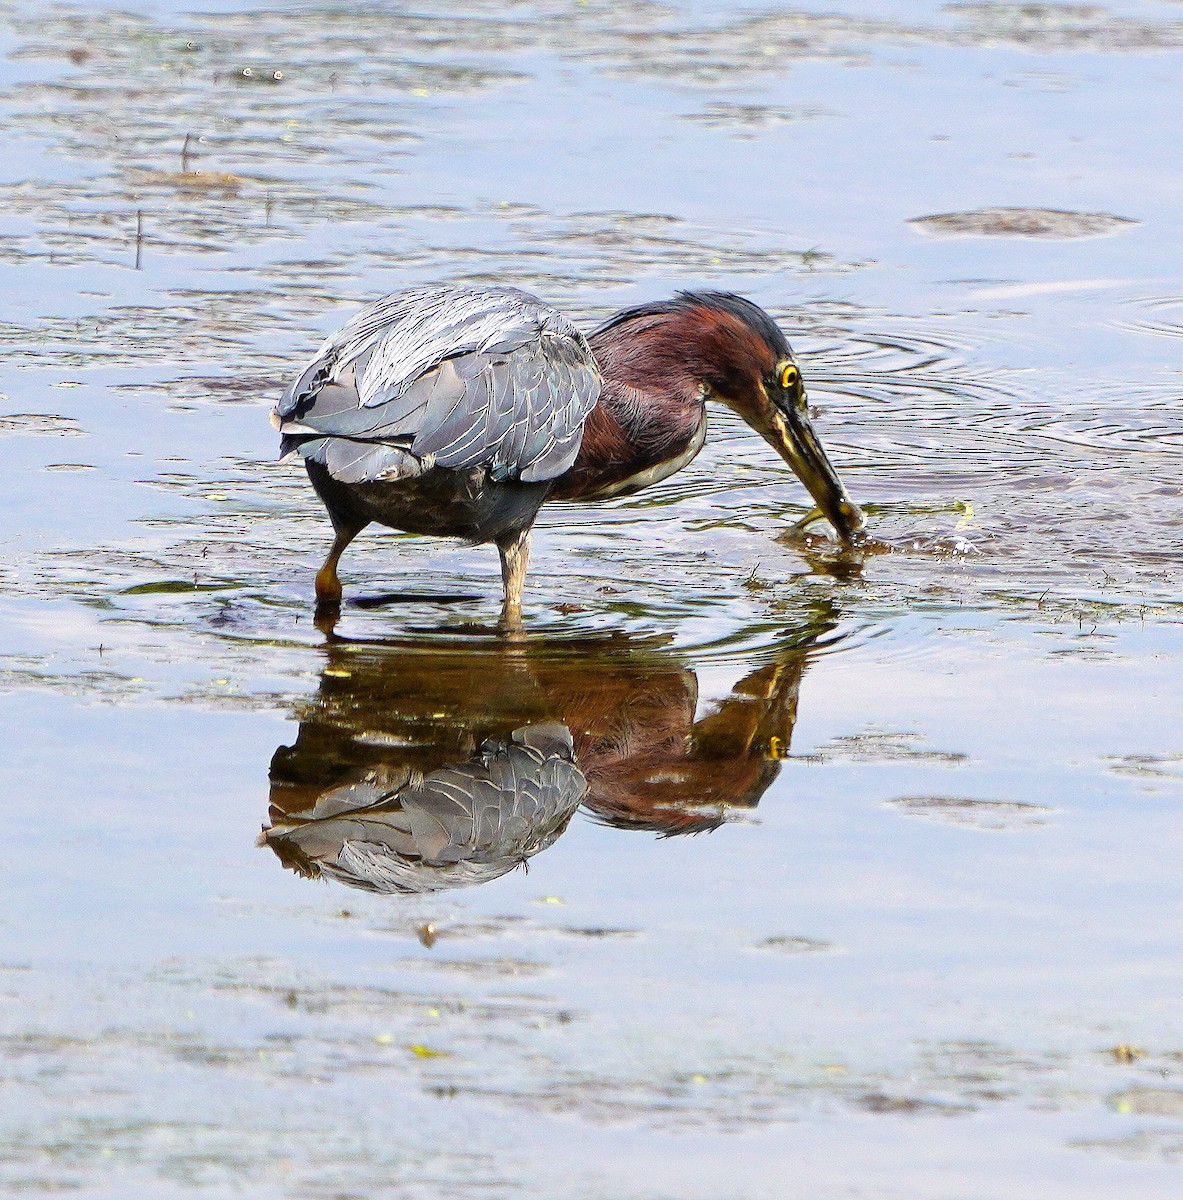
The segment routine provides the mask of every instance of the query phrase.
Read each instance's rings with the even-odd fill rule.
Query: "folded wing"
[[[365,309],[329,339],[276,406],[273,418],[283,436],[282,449],[323,463],[333,476],[346,483],[407,478],[436,466],[458,469],[486,466],[494,480],[546,481],[564,473],[576,458],[587,416],[600,396],[601,372],[582,334],[558,312],[527,293],[507,288],[414,288],[392,294]]]

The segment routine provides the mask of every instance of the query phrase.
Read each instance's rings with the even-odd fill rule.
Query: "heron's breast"
[[[578,499],[603,500],[634,494],[673,475],[687,465],[701,450],[707,436],[707,422],[704,416],[683,448],[670,457],[646,465],[628,474],[615,479],[609,479],[580,495]]]

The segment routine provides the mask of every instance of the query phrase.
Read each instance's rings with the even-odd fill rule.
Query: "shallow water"
[[[1176,1197],[1183,1154],[1181,615],[1183,266],[1174,110],[1183,77],[1183,9],[1176,5],[814,4],[802,9],[646,3],[380,4],[37,5],[0,2],[0,462],[0,707],[7,732],[0,776],[10,851],[0,919],[0,1187],[103,1195],[685,1197]],[[308,593],[329,527],[300,470],[276,463],[266,408],[322,337],[365,299],[423,280],[497,280],[534,288],[581,322],[688,285],[746,293],[780,318],[801,360],[823,440],[890,553],[855,555],[786,532],[809,502],[756,436],[721,412],[700,458],[668,483],[627,501],[543,510],[519,644],[499,635],[492,552],[367,532],[344,560],[349,596],[404,593],[401,603],[348,608],[330,638],[313,624]],[[521,869],[476,887],[417,896],[376,895],[288,872],[255,838],[297,766],[303,803],[368,769],[434,769],[471,759],[483,739],[553,720],[568,726],[592,780],[588,803]]]

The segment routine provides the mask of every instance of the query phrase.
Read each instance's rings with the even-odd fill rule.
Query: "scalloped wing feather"
[[[538,482],[557,477],[569,468],[578,452],[585,419],[600,397],[600,371],[584,338],[564,317],[535,298],[515,289],[418,288],[390,295],[362,312],[325,342],[317,356],[282,397],[274,413],[281,431],[304,457],[317,445],[317,455],[342,482],[359,482],[362,457],[353,454],[347,480],[334,467],[344,456],[327,454],[314,434],[366,443],[396,443],[401,450],[453,469],[487,465],[493,478]]]

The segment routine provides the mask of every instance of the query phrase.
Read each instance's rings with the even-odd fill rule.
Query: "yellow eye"
[[[780,379],[781,387],[786,390],[795,387],[800,378],[798,369],[793,363],[787,363],[782,367]]]

